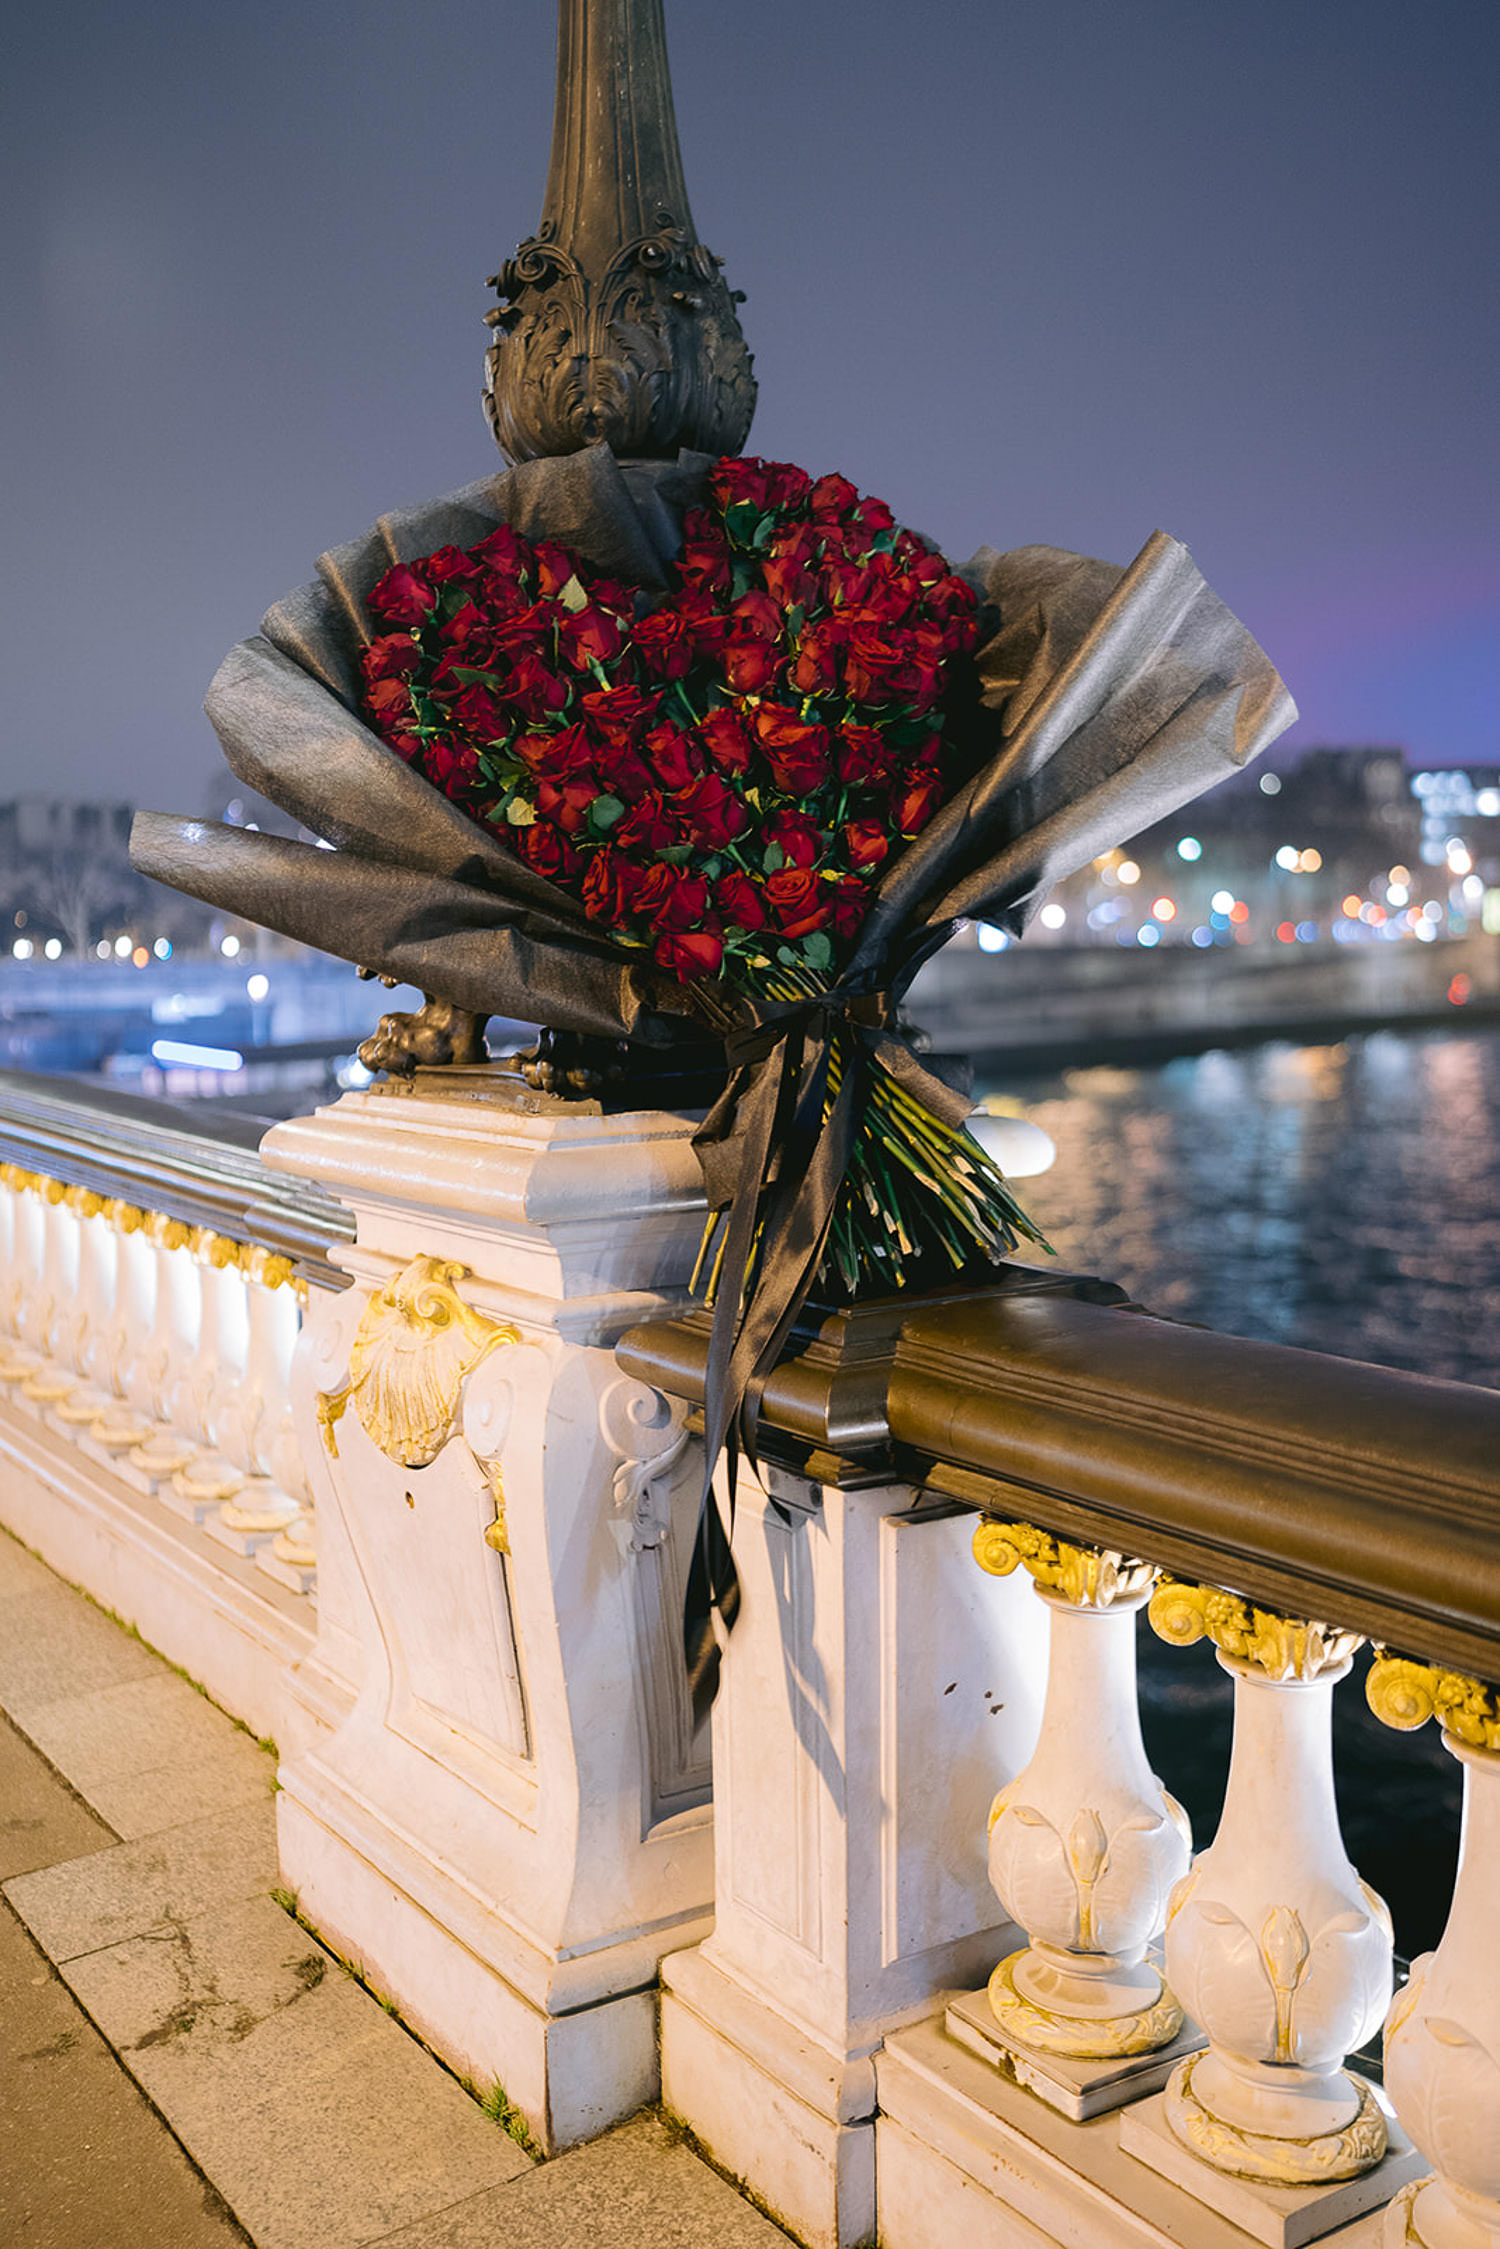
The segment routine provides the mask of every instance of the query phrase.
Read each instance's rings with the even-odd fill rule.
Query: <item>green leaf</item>
[[[518,827],[527,827],[536,823],[537,813],[535,806],[519,796],[513,796],[507,805],[505,816],[508,823]]]
[[[599,833],[604,833],[622,817],[625,809],[623,801],[609,794],[600,794],[588,806],[588,819],[591,826]]]
[[[674,866],[684,866],[692,857],[693,848],[691,844],[681,843],[660,850],[656,855],[658,859]]]
[[[749,591],[756,572],[753,564],[736,558],[732,565],[732,595],[735,600],[741,599]]]
[[[819,970],[825,970],[832,966],[833,952],[831,942],[823,931],[812,931],[802,941],[803,953],[810,965]]]
[[[773,874],[782,868],[785,856],[782,847],[774,843],[767,845],[763,854],[763,871],[768,875]]]
[[[789,945],[784,945],[778,948],[776,956],[778,962],[784,966],[793,967],[800,965],[798,954]]]
[[[577,613],[588,606],[589,595],[575,573],[567,581],[561,589],[558,597],[566,609],[573,613]]]

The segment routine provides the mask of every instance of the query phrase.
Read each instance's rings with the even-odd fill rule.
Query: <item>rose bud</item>
[[[871,817],[847,822],[841,832],[844,849],[852,867],[857,870],[877,868],[889,853],[889,838],[881,822]]]
[[[725,682],[734,693],[744,695],[762,694],[776,684],[784,667],[784,657],[779,648],[760,639],[731,640],[724,645],[722,661]]]
[[[574,556],[564,548],[552,542],[538,542],[533,549],[534,584],[537,593],[550,597],[556,597],[578,572],[578,565]]]
[[[592,769],[597,746],[587,727],[580,721],[554,732],[540,731],[519,734],[513,745],[515,753],[534,775],[558,781]]]
[[[716,932],[698,931],[659,936],[654,947],[654,957],[657,964],[684,982],[716,974],[723,960],[723,937]]]
[[[915,836],[927,825],[942,799],[942,782],[936,774],[923,773],[900,788],[892,797],[892,816],[902,836],[909,839]]]

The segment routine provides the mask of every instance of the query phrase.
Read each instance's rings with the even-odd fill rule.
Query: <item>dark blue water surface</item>
[[[1500,1385],[1500,1032],[1373,1034],[1319,1047],[1276,1044],[1134,1068],[1079,1066],[1052,1077],[990,1082],[1053,1135],[1059,1154],[1051,1172],[1018,1186],[1065,1267],[1116,1279],[1150,1309],[1231,1332],[1472,1383]],[[1396,1736],[1372,1719],[1363,1698],[1364,1656],[1335,1696],[1336,1773],[1345,1841],[1358,1867],[1393,1906],[1399,1947],[1407,1956],[1437,1943],[1448,1906],[1457,1852],[1461,1776],[1434,1728]],[[1211,1841],[1222,1799],[1231,1731],[1230,1686],[1206,1647],[1172,1652],[1142,1632],[1141,1714],[1153,1763],[1193,1816],[1196,1843]]]

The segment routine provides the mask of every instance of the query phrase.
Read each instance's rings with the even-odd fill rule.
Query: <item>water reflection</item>
[[[1066,1265],[1113,1277],[1153,1309],[1233,1332],[1476,1383],[1500,1382],[1500,1034],[1376,1034],[1321,1048],[1278,1044],[1134,1069],[1090,1067],[1003,1086],[1056,1141],[1059,1156],[1051,1173],[1025,1183],[1024,1200]]]

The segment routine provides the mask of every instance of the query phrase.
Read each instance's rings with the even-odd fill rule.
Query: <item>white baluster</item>
[[[68,1189],[68,1200],[75,1213],[79,1232],[79,1275],[76,1309],[70,1322],[72,1379],[69,1389],[58,1397],[52,1409],[53,1420],[68,1430],[86,1429],[110,1401],[104,1378],[108,1324],[118,1289],[119,1267],[119,1238],[108,1217],[104,1198],[91,1189],[75,1186]]]
[[[117,1238],[117,1280],[115,1300],[106,1328],[101,1355],[101,1372],[109,1397],[88,1427],[87,1443],[112,1462],[147,1441],[156,1431],[149,1361],[157,1315],[158,1271],[163,1254],[153,1239],[148,1214],[122,1200],[111,1200],[104,1213]]]
[[[121,1466],[152,1491],[191,1461],[201,1446],[201,1439],[189,1425],[192,1412],[192,1372],[201,1337],[203,1294],[201,1272],[189,1246],[193,1231],[186,1223],[155,1212],[148,1218],[146,1230],[157,1257],[153,1323],[142,1370],[142,1387],[148,1402],[153,1432],[129,1450]],[[198,1518],[214,1503],[205,1503]]]
[[[1005,1575],[1024,1564],[1049,1612],[1051,1640],[1046,1701],[1035,1755],[991,1809],[990,1877],[1005,1909],[1029,1934],[1029,1945],[1000,1962],[988,1987],[995,2028],[987,2035],[1042,2097],[1076,2118],[1095,2114],[1164,2082],[1174,2056],[1184,2051],[1182,2010],[1146,1953],[1164,1924],[1168,1894],[1188,1865],[1190,1837],[1186,1816],[1149,1769],[1140,1730],[1136,1695],[1135,1618],[1157,1574],[1150,1564],[1075,1548],[1024,1525],[986,1522],[974,1534],[974,1556],[992,1574]],[[984,2034],[983,2019],[971,2004],[948,2018],[957,2035]],[[1072,2067],[1047,2066],[1036,2057],[1059,2057]]]
[[[1464,1767],[1464,1813],[1458,1877],[1449,1918],[1437,1951],[1413,1961],[1411,1977],[1392,2003],[1385,2034],[1385,2083],[1402,2125],[1436,2173],[1405,2188],[1386,2213],[1383,2249],[1500,2249],[1500,1854],[1500,1697],[1467,1677],[1387,1657],[1373,1665],[1366,1689],[1376,1715],[1405,1731],[1437,1714],[1447,1747]]]
[[[1209,2052],[1192,2056],[1173,2071],[1154,2126],[1150,2109],[1122,2120],[1121,2144],[1232,2216],[1229,2179],[1269,2190],[1320,2189],[1321,2231],[1384,2200],[1410,2174],[1411,2152],[1402,2138],[1389,2162],[1387,2118],[1372,2088],[1342,2065],[1379,2025],[1392,1987],[1392,1931],[1387,1909],[1349,1862],[1340,1836],[1333,1782],[1331,1723],[1333,1688],[1347,1673],[1358,1636],[1253,1610],[1234,1595],[1168,1582],[1151,1599],[1151,1621],[1162,1637],[1183,1646],[1209,1634],[1235,1684],[1235,1734],[1220,1830],[1172,1898],[1166,1944],[1167,1980],[1209,2038]]]
[[[78,1384],[70,1350],[79,1283],[80,1221],[67,1199],[69,1192],[62,1182],[49,1179],[43,1181],[40,1198],[44,1236],[37,1337],[42,1361],[20,1382],[21,1395],[35,1405],[49,1408]]]
[[[172,1474],[170,1493],[161,1493],[164,1502],[198,1523],[217,1516],[222,1503],[234,1497],[245,1481],[246,1469],[221,1449],[220,1420],[229,1413],[245,1374],[248,1321],[238,1244],[208,1228],[195,1229],[190,1246],[200,1273],[200,1323],[185,1382],[174,1400],[174,1421],[197,1441],[192,1457]]]
[[[266,1250],[247,1247],[240,1252],[238,1266],[248,1324],[243,1378],[218,1415],[220,1449],[244,1471],[245,1480],[209,1527],[216,1539],[250,1555],[272,1543],[297,1517],[298,1501],[281,1483],[276,1472],[275,1443],[279,1422],[289,1411],[289,1376],[298,1325],[298,1306],[291,1286],[291,1261]]]
[[[10,1259],[5,1292],[6,1327],[12,1340],[0,1348],[0,1381],[18,1384],[41,1363],[42,1353],[34,1334],[40,1311],[40,1282],[44,1236],[44,1221],[40,1179],[9,1165],[5,1169],[11,1218]]]

